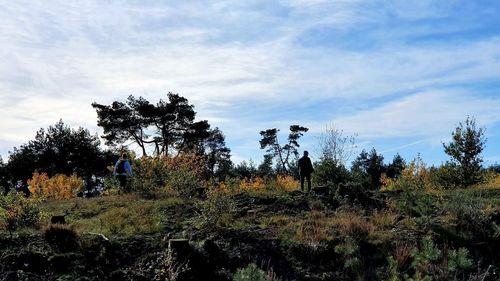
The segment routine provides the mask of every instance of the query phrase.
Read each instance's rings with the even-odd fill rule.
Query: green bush
[[[429,217],[433,215],[437,210],[436,202],[437,198],[431,194],[423,192],[417,191],[404,191],[398,199],[397,198],[396,205],[397,209],[411,216],[416,217]]]
[[[236,205],[234,201],[229,194],[219,189],[214,188],[207,190],[207,199],[197,204],[201,210],[201,217],[203,226],[208,227],[213,227],[221,225],[226,225],[231,220],[236,209]]]
[[[324,160],[319,162],[315,163],[315,170],[312,175],[313,179],[312,177],[313,182],[317,185],[331,185],[343,183],[348,182],[350,178],[350,173],[343,165],[339,165],[334,162],[330,160]]]
[[[169,177],[168,170],[165,165],[164,159],[160,157],[141,157],[143,158],[136,159],[133,164],[134,175],[131,181],[130,186],[131,191],[136,192],[146,197],[155,197],[155,194],[161,189],[165,187]]]
[[[5,196],[0,196],[0,227],[12,232],[20,227],[31,227],[38,226],[39,222],[41,218],[42,214],[39,207],[39,202],[34,199],[26,198],[20,194],[10,193]]]
[[[460,248],[457,250],[453,250],[448,253],[448,270],[451,272],[458,272],[468,270],[472,268],[473,266],[473,260],[469,258],[469,251],[465,248]]]
[[[186,168],[181,168],[174,170],[170,171],[168,179],[166,184],[167,188],[169,188],[177,192],[180,196],[186,198],[190,198],[198,195],[196,190],[202,186],[202,182],[198,179],[197,174],[193,171]]]
[[[267,280],[265,272],[252,263],[253,264],[250,264],[246,267],[238,270],[234,276],[233,279],[235,281],[265,281]]]
[[[465,192],[459,192],[452,195],[449,199],[445,205],[445,211],[452,215],[456,222],[458,227],[463,229],[481,232],[488,230],[489,219],[484,212],[485,205],[480,198],[475,197],[473,194],[469,194]]]

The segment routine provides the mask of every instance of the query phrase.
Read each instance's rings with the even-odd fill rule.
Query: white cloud
[[[324,101],[323,107],[332,106],[332,113],[324,120],[315,120],[321,126],[333,120],[343,128],[352,130],[368,138],[408,136],[415,135],[429,137],[446,133],[467,114],[475,114],[480,122],[500,122],[491,114],[497,102],[469,96],[467,91],[449,89],[458,83],[471,83],[500,77],[500,38],[493,37],[472,43],[449,46],[408,46],[397,40],[385,42],[384,38],[395,38],[375,30],[370,33],[384,43],[373,48],[349,50],[340,46],[302,45],[299,40],[318,27],[346,30],[371,23],[383,22],[387,13],[411,20],[437,16],[442,8],[427,2],[412,1],[411,5],[388,8],[385,2],[357,1],[290,0],[280,2],[284,7],[274,7],[266,1],[225,1],[214,3],[187,1],[145,4],[128,2],[78,1],[10,2],[0,6],[0,24],[4,31],[0,35],[0,104],[1,108],[0,139],[19,144],[32,138],[37,129],[53,124],[60,118],[66,122],[97,130],[95,110],[89,105],[94,101],[107,104],[115,100],[124,100],[129,94],[140,95],[154,102],[170,91],[178,92],[195,105],[200,117],[209,119],[214,125],[223,128],[228,138],[240,142],[266,128],[275,127],[285,128],[299,117],[284,112],[278,120],[266,118],[275,111],[280,112],[304,101]],[[356,110],[346,110],[342,102],[350,106],[356,103]],[[350,112],[351,116],[341,118],[339,112]],[[376,109],[356,111],[374,104]],[[273,9],[286,9],[281,14]]]
[[[467,115],[475,117],[478,124],[485,127],[500,122],[500,117],[497,113],[500,106],[500,98],[483,98],[472,95],[459,90],[451,90],[447,91],[431,91],[418,93],[380,106],[376,108],[354,113],[350,116],[334,119],[335,124],[340,124],[350,132],[357,132],[361,138],[375,139],[382,138],[399,138],[408,137],[431,138],[426,141],[439,141],[441,137],[448,136],[457,124],[465,119]]]

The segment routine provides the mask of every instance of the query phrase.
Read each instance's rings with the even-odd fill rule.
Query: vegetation
[[[348,169],[345,163],[355,139],[341,135],[341,131],[329,131],[320,146],[321,155],[315,165],[315,187],[310,195],[300,192],[293,161],[299,146],[298,141],[307,128],[297,125],[291,126],[288,144],[279,145],[276,128],[262,131],[261,147],[269,152],[261,163],[243,162],[235,166],[231,163],[222,132],[210,128],[206,122],[194,122],[194,108],[181,96],[169,94],[167,102],[161,100],[155,106],[141,98],[129,97],[126,103],[116,102],[109,106],[95,104],[108,143],[117,145],[125,140],[135,140],[146,153],[146,145],[154,147],[154,154],[130,158],[135,175],[122,190],[111,172],[117,153],[99,150],[97,139],[82,129],[72,130],[61,122],[47,131],[41,129],[35,140],[14,151],[6,164],[0,161],[0,182],[6,191],[0,197],[0,279],[11,280],[406,280],[497,280],[500,269],[499,241],[500,237],[500,168],[482,168],[480,153],[484,146],[483,129],[478,129],[470,118],[452,134],[453,141],[445,146],[453,161],[438,167],[428,167],[419,156],[407,163],[398,153],[389,164],[374,148],[369,153],[363,150]],[[95,159],[99,172],[89,163],[81,164],[77,159]],[[82,151],[68,149],[73,145]],[[60,158],[75,161],[65,163]]]

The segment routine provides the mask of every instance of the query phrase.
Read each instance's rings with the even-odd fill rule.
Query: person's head
[[[124,151],[123,153],[122,151],[120,159],[125,160],[123,159],[127,159],[127,155]]]
[[[308,151],[304,151],[303,154],[304,156],[308,156],[309,155]]]

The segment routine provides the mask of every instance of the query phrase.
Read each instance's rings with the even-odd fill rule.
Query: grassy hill
[[[36,225],[11,229],[5,226],[0,234],[0,279],[5,280],[460,280],[499,280],[500,258],[500,188],[477,188],[446,191],[396,191],[392,192],[366,191],[357,186],[342,185],[334,187],[318,187],[310,195],[297,191],[269,189],[248,191],[214,189],[195,197],[188,198],[166,193],[151,199],[135,194],[101,196],[94,198],[75,198],[64,200],[46,200],[37,204],[43,215]],[[51,217],[63,215],[67,224],[50,224]]]

